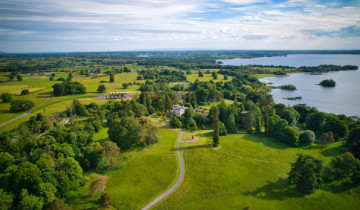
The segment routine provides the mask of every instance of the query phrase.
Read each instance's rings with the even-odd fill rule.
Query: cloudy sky
[[[360,0],[354,0],[205,0],[59,0],[0,0],[0,52],[54,52],[87,51],[112,51],[154,49],[284,49],[360,49]]]

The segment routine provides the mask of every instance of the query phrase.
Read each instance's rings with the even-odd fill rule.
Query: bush
[[[12,95],[9,93],[4,93],[2,94],[1,95],[2,103],[8,103],[12,101]]]
[[[15,100],[10,103],[11,104],[10,111],[13,112],[21,112],[30,110],[34,105],[34,103],[32,101],[28,100]]]
[[[21,91],[21,95],[26,95],[30,94],[30,91],[27,89],[25,89]]]
[[[315,140],[315,136],[314,132],[310,130],[306,130],[306,131],[301,132],[299,138],[299,142],[302,144],[309,145],[313,144]]]

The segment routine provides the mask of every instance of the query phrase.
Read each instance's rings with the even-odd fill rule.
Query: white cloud
[[[248,5],[250,4],[267,2],[266,0],[221,0],[221,1],[232,4],[237,5]]]

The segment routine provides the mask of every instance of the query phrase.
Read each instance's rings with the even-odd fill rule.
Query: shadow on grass
[[[338,146],[340,147],[335,147],[327,149],[322,150],[321,154],[328,157],[331,156],[338,156],[344,153],[345,151],[346,153],[346,149],[342,146]]]
[[[10,110],[0,110],[0,114],[11,113]]]
[[[285,149],[291,147],[285,144],[280,141],[270,137],[265,137],[267,136],[256,134],[258,135],[252,134],[242,134],[244,135],[244,139],[258,143],[261,143],[268,147],[270,147],[276,149]]]
[[[341,193],[349,191],[349,192],[353,190],[359,191],[360,189],[360,184],[353,183],[348,177],[347,179],[346,179],[342,181],[336,181],[332,183],[328,184],[324,190],[333,192],[334,193]]]
[[[288,186],[288,180],[283,178],[279,178],[279,180],[275,182],[269,182],[264,186],[255,190],[255,191],[244,193],[244,195],[251,196],[261,199],[266,200],[282,200],[288,198],[297,198],[304,197],[305,195],[296,191],[295,189]]]

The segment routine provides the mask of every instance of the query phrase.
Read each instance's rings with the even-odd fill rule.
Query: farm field
[[[137,73],[123,73],[115,75],[115,83],[109,83],[109,76],[103,75],[93,79],[92,78],[81,75],[74,76],[72,81],[77,81],[83,84],[87,90],[87,94],[55,97],[51,95],[53,85],[62,81],[49,81],[49,77],[45,76],[31,76],[25,75],[23,81],[8,81],[0,83],[0,94],[6,92],[13,94],[13,100],[30,100],[34,102],[34,107],[30,110],[31,114],[18,119],[1,127],[3,131],[10,130],[16,128],[19,123],[27,121],[30,117],[35,115],[38,113],[43,113],[50,115],[54,113],[63,111],[68,107],[69,107],[74,99],[79,99],[82,103],[87,104],[94,102],[100,105],[106,103],[107,100],[102,100],[95,98],[97,97],[106,94],[106,93],[96,93],[99,84],[103,84],[107,87],[106,92],[108,93],[115,92],[119,92],[137,94],[139,86],[137,85],[131,85],[124,89],[121,84],[135,81],[139,83],[144,83],[144,81],[136,80]],[[1,124],[24,113],[12,113],[9,111],[10,107],[10,103],[0,103],[0,124]],[[61,77],[66,77],[68,73],[56,73],[55,79]],[[29,89],[30,93],[29,95],[22,95],[20,94],[23,89]],[[2,77],[7,74],[2,73]],[[106,83],[101,83],[101,81],[106,81]]]

